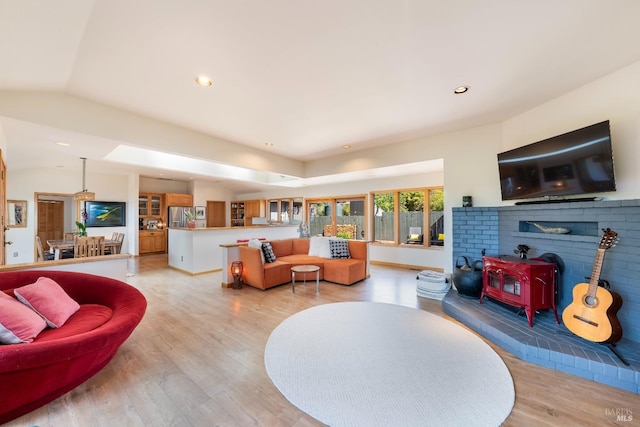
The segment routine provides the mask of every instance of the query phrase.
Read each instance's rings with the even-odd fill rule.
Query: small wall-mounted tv
[[[85,211],[87,215],[86,224],[87,227],[109,227],[126,226],[126,206],[125,202],[86,201],[85,204]]]
[[[609,120],[599,123],[498,154],[498,162],[502,200],[541,198],[561,198],[571,195],[580,195],[616,191]]]

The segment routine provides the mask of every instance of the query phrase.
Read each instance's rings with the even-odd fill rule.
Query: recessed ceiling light
[[[454,94],[461,94],[466,93],[469,89],[469,87],[467,86],[460,86],[454,89]]]
[[[270,147],[274,146],[272,145],[274,144],[270,142],[266,142],[265,145],[265,146]]]
[[[343,147],[341,148],[345,149],[349,149],[352,147],[349,145],[343,145]]]
[[[204,76],[200,75],[202,76],[197,76],[195,79],[196,83],[202,86],[207,87],[211,86],[212,84],[212,82],[208,77]]]
[[[71,144],[64,142],[56,142],[57,145],[65,147],[70,147],[71,145]]]

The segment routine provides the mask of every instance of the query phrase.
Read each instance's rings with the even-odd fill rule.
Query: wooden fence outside
[[[374,240],[381,241],[394,241],[394,222],[395,212],[384,212],[379,216],[375,216],[373,225],[374,235]],[[425,229],[423,225],[423,212],[401,212],[399,217],[401,234],[398,238],[401,242],[409,238],[409,227],[420,227],[425,237],[429,236],[430,228]],[[356,238],[361,240],[364,227],[364,216],[341,216],[336,219],[337,224],[353,224],[357,226]],[[317,216],[312,218],[309,225],[311,235],[322,235],[325,225],[331,224],[331,217],[327,216]],[[443,218],[444,212],[432,212],[431,217],[431,226]]]

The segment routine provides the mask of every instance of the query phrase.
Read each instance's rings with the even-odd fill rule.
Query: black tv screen
[[[531,198],[558,197],[616,191],[613,158],[609,120],[498,154],[498,161],[502,200],[526,199]]]
[[[86,224],[87,227],[107,227],[126,226],[126,207],[125,202],[114,202],[88,201],[85,204],[85,211],[87,215]]]

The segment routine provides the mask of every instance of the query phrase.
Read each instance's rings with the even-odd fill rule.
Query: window
[[[280,222],[285,223],[289,223],[290,221],[290,200],[281,200],[280,203]]]
[[[298,224],[302,222],[303,214],[302,210],[303,202],[302,198],[296,198],[292,199],[272,199],[267,202],[267,214],[269,222],[283,223]]]
[[[293,202],[291,215],[292,221],[290,221],[294,224],[298,224],[302,222],[303,220],[303,203],[302,199],[294,199]]]
[[[429,192],[429,207],[430,241],[430,245],[440,246],[444,246],[444,190],[440,189],[431,189]]]
[[[278,209],[278,200],[270,200],[268,204],[268,220],[271,222],[279,222]]]
[[[444,242],[444,190],[440,188],[425,189],[410,189],[388,192],[372,193],[372,212],[374,241],[378,243],[427,246],[442,246]]]
[[[416,191],[403,191],[399,192],[399,203],[400,213],[399,217],[400,233],[399,235],[400,241],[409,244],[422,244],[424,241],[425,219],[424,210],[425,192],[421,190]]]
[[[366,216],[365,212],[366,202],[366,195],[359,195],[357,196],[345,196],[338,198],[307,200],[307,207],[309,214],[309,226],[311,235],[327,235],[326,230],[332,235],[341,237],[357,239],[364,239],[366,235]]]
[[[395,222],[396,202],[394,193],[374,193],[372,198],[373,200],[373,237],[374,241],[384,243],[395,243]]]
[[[310,235],[323,235],[324,231],[324,226],[332,224],[332,203],[329,199],[325,201],[318,201],[308,202],[309,222]]]
[[[336,235],[339,237],[345,237],[356,239],[360,239],[364,236],[365,226],[365,197],[360,197],[356,198],[335,199],[336,211],[335,225],[350,225],[354,227],[356,233],[352,236],[340,235],[339,226]]]

